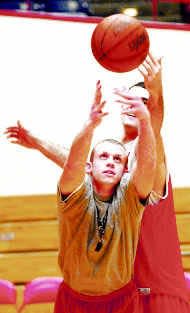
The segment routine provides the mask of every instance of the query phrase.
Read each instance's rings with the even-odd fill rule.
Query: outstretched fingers
[[[5,130],[4,134],[5,134],[7,139],[12,143],[19,143],[20,133],[19,128],[15,126],[11,127],[9,127]]]
[[[15,127],[9,127],[9,129],[8,127],[4,133],[5,134],[7,139],[8,139],[10,143],[19,144],[20,144],[20,136],[18,130],[18,128],[15,129]]]
[[[4,134],[13,133],[17,133],[18,131],[18,127],[16,126],[10,126],[12,127],[7,127],[5,131],[4,130]]]
[[[8,139],[10,137],[15,137],[15,138],[20,136],[22,130],[24,129],[23,126],[22,126],[20,121],[18,119],[17,124],[17,126],[11,126],[7,127],[5,131],[4,132],[5,136],[6,134]]]
[[[106,102],[107,101],[101,101],[103,102],[93,104],[91,112],[93,115],[94,116],[101,118],[107,115],[108,113],[109,112],[104,112],[102,111],[105,106]]]
[[[157,74],[160,70],[162,61],[162,57],[158,58],[154,57],[150,51],[144,62],[140,65],[138,69],[141,74],[145,77],[148,75],[152,75]]]
[[[102,88],[101,83],[99,79],[96,84],[96,89],[93,103],[96,104],[101,102],[102,95],[101,86]]]

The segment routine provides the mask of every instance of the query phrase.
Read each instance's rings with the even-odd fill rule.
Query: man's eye
[[[101,159],[105,159],[109,156],[105,153],[102,153],[100,156]]]
[[[114,159],[114,161],[119,162],[121,162],[121,157],[119,156],[115,156]]]
[[[148,99],[144,98],[142,98],[143,101],[145,105],[147,105]]]

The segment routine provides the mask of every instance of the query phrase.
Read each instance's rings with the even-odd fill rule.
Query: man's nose
[[[114,168],[114,163],[112,159],[109,159],[107,163],[107,166],[111,168]]]

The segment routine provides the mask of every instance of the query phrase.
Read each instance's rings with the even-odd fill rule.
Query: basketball
[[[149,49],[149,37],[147,31],[140,21],[135,18],[128,16],[124,14],[115,14],[109,16],[105,18],[99,23],[98,23],[93,32],[91,39],[91,48],[93,55],[99,64],[108,70],[114,72],[128,72],[138,67],[145,59],[148,53]]]

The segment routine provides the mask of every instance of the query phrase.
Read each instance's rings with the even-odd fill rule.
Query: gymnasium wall
[[[54,20],[39,18],[4,16],[0,14],[0,152],[0,196],[8,195],[41,194],[55,193],[57,182],[62,170],[35,151],[28,150],[8,142],[3,134],[6,127],[13,125],[19,120],[38,136],[69,147],[74,136],[86,119],[93,96],[96,81],[100,79],[103,86],[103,92],[110,114],[96,132],[94,142],[103,137],[109,137],[120,138],[122,130],[119,119],[119,106],[115,104],[112,92],[113,87],[130,84],[137,81],[141,78],[137,70],[128,73],[120,74],[110,72],[102,68],[94,59],[91,53],[90,44],[91,35],[97,23],[82,21]],[[190,112],[189,92],[190,52],[190,32],[183,30],[151,28],[147,27],[150,37],[152,53],[157,56],[163,56],[163,78],[165,105],[165,117],[163,129],[163,135],[167,154],[168,166],[172,176],[174,187],[183,187],[190,186],[189,164],[190,156],[190,146],[189,142],[190,126],[189,118]]]

